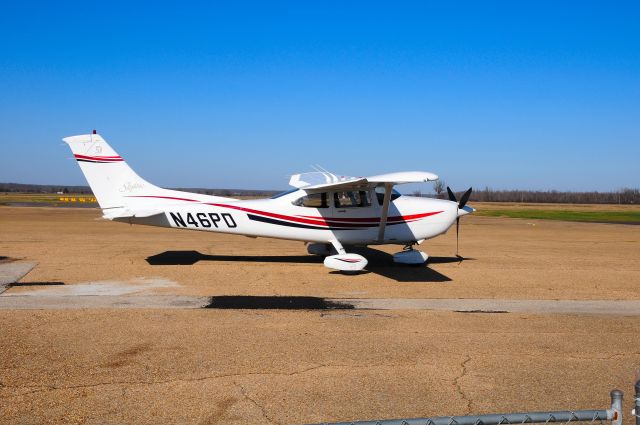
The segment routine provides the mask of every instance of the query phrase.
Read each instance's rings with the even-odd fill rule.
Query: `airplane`
[[[472,189],[467,190],[459,201],[447,186],[449,200],[435,199],[402,195],[394,189],[395,185],[436,181],[439,177],[433,173],[417,171],[398,172],[367,177],[353,177],[339,176],[323,169],[291,176],[289,184],[294,188],[267,199],[245,200],[165,189],[151,184],[136,174],[102,137],[94,130],[91,134],[66,137],[62,140],[69,146],[96,198],[105,219],[124,223],[272,238],[302,241],[306,243],[309,254],[324,256],[325,267],[345,272],[357,272],[364,269],[369,261],[361,255],[347,252],[344,247],[389,244],[404,245],[403,250],[393,255],[394,263],[419,265],[427,261],[429,255],[413,248],[426,240],[443,234],[455,223],[458,231],[459,218],[476,210],[466,205]]]

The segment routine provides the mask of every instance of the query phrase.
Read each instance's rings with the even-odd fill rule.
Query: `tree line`
[[[91,189],[87,186],[75,186],[53,185],[21,184],[23,183],[0,183],[0,192],[9,193],[45,193],[43,194],[59,193],[92,194]]]
[[[53,185],[25,184],[21,183],[0,183],[0,193],[34,193],[49,194],[62,193],[84,194],[93,195],[92,191],[89,186],[75,186]],[[280,192],[273,190],[256,190],[234,189],[218,189],[196,188],[174,188],[177,190],[202,194],[222,196],[261,196],[268,197]]]
[[[617,190],[608,192],[588,191],[580,192],[551,190],[545,191],[517,190],[494,190],[487,187],[481,190],[474,190],[470,197],[470,201],[479,202],[506,202],[529,203],[562,203],[585,204],[640,204],[640,189],[624,188]],[[435,197],[443,199],[448,198],[444,183],[434,182]],[[463,192],[456,192],[456,195],[459,199]]]
[[[547,191],[498,190],[493,190],[486,188],[483,190],[477,191],[471,195],[471,199],[477,202],[513,202],[536,203],[565,203],[588,204],[640,204],[640,190],[637,189],[625,188],[615,191],[609,192],[587,191],[589,192],[565,192],[553,190]]]

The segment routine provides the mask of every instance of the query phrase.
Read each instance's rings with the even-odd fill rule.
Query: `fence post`
[[[611,398],[611,425],[622,425],[622,412],[623,392],[619,390],[614,390],[610,392]]]
[[[634,395],[635,402],[635,410],[634,408],[635,421],[636,425],[640,425],[640,380],[638,380],[635,384],[635,397]]]

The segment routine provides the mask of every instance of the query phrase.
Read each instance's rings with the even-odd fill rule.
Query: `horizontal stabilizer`
[[[124,207],[122,208],[115,208],[105,211],[103,215],[103,218],[110,220],[126,218],[145,218],[165,213],[161,210],[155,209],[137,209],[133,210],[129,208]]]

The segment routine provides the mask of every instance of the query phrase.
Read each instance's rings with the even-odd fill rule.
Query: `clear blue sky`
[[[455,189],[475,187],[576,190],[604,190],[640,186],[640,2],[539,1],[458,2],[227,2],[223,3],[83,1],[4,3],[0,15],[0,182],[86,184],[61,137],[98,130],[140,175],[162,186],[286,189],[289,174],[309,170],[309,164],[319,164],[340,174],[365,175],[404,170],[435,171]]]

